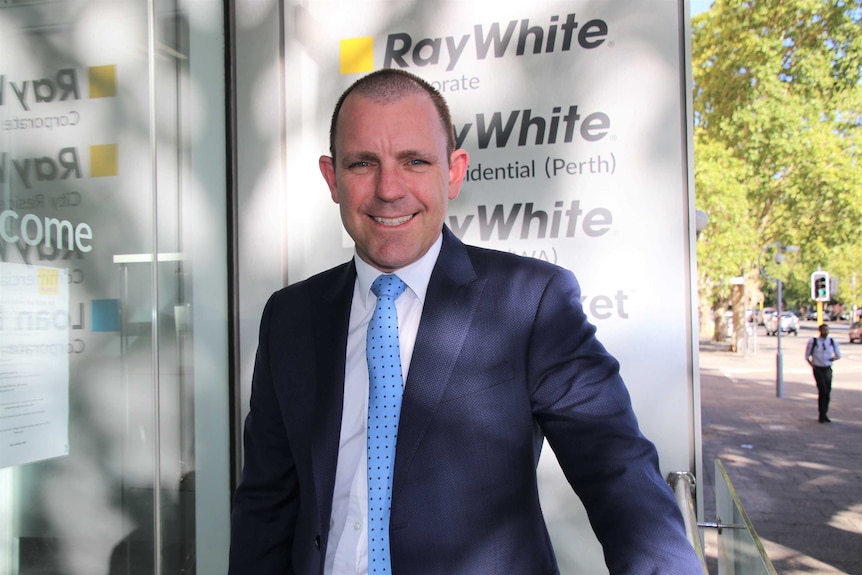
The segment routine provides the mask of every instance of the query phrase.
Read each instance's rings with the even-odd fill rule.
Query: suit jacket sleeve
[[[701,565],[685,536],[682,518],[669,487],[660,474],[656,449],[640,432],[627,390],[620,376],[618,363],[599,342],[581,307],[579,286],[570,272],[561,270],[550,278],[539,301],[529,347],[527,373],[534,413],[568,480],[585,505],[593,529],[601,543],[610,573],[701,573]]]
[[[298,479],[291,449],[280,412],[271,371],[271,337],[274,296],[266,305],[261,321],[259,346],[256,357],[252,386],[251,407],[244,429],[244,461],[242,479],[235,494],[231,520],[230,575],[275,573],[292,573],[290,566],[291,547],[296,523],[298,500]]]

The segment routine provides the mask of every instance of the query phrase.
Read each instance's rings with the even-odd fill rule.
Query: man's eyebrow
[[[342,165],[347,166],[357,162],[377,162],[377,155],[370,152],[355,152],[357,153],[342,154],[340,161]]]
[[[399,160],[406,161],[404,160],[421,159],[430,162],[436,162],[437,158],[436,154],[426,152],[418,150],[406,150],[399,152],[396,156]]]

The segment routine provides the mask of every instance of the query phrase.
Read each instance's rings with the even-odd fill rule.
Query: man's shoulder
[[[545,259],[522,254],[464,243],[449,230],[444,227],[444,243],[436,269],[445,269],[451,274],[467,279],[474,274],[481,278],[505,283],[518,284],[524,282],[537,283],[546,283],[555,277],[574,278],[574,273]]]
[[[478,277],[486,279],[499,286],[498,289],[510,289],[522,292],[531,289],[544,290],[546,286],[555,285],[557,289],[570,289],[562,286],[574,286],[579,289],[579,283],[573,272],[551,262],[534,257],[509,252],[474,246],[467,246],[468,254],[476,273]]]
[[[551,262],[537,257],[467,244],[464,245],[472,261],[486,266],[492,269],[512,269],[535,273],[554,274],[565,270],[561,267]]]
[[[831,335],[824,341],[833,348],[837,348],[838,344]],[[808,349],[813,349],[817,342],[820,336],[815,336],[810,339],[808,343]]]
[[[329,293],[333,290],[346,285],[351,275],[355,277],[354,265],[352,260],[339,265],[317,273],[309,277],[290,284],[273,293],[273,299],[293,299],[305,297],[318,297]]]

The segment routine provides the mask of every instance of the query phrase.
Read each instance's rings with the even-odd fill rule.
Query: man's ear
[[[322,155],[319,159],[319,169],[330,190],[332,200],[336,203],[340,203],[338,198],[334,160],[329,156]]]
[[[457,149],[452,152],[449,164],[449,189],[448,198],[453,201],[458,195],[469,164],[469,155],[464,149]]]

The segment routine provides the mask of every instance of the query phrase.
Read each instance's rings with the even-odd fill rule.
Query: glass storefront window
[[[229,454],[225,96],[223,3],[219,0],[88,0],[40,1],[0,0],[0,574],[225,573],[229,526]]]

